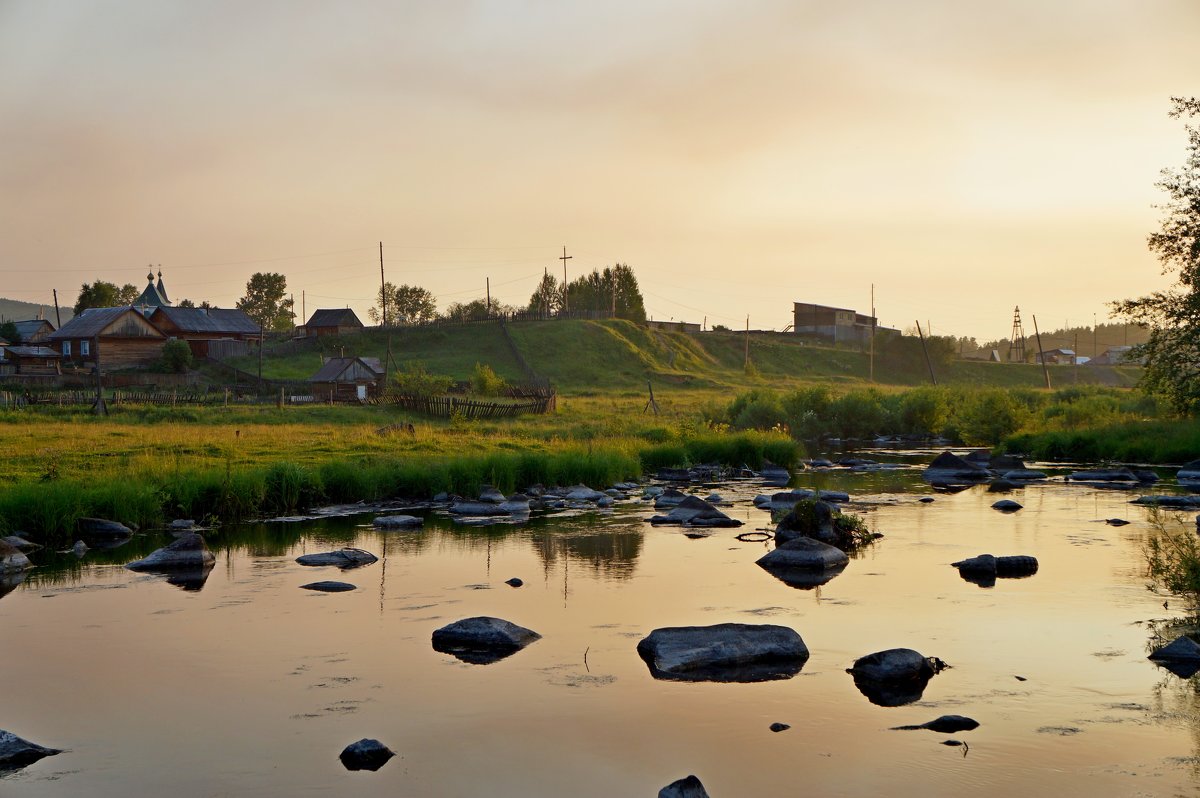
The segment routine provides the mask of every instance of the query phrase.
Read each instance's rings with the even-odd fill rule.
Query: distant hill
[[[39,318],[39,313],[57,327],[55,312],[53,305],[45,305],[4,298],[0,298],[0,321],[19,321]],[[71,306],[60,307],[61,320],[64,324],[73,317]]]

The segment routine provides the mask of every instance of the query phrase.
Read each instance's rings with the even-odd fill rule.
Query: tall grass
[[[1151,507],[1149,516],[1151,530],[1142,542],[1142,552],[1146,565],[1146,573],[1151,581],[1151,587],[1161,589],[1173,594],[1183,596],[1194,602],[1200,600],[1200,541],[1193,527],[1186,525],[1158,508]]]

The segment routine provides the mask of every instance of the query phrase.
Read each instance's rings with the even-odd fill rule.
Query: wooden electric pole
[[[57,290],[53,288],[53,293],[55,309],[56,313],[56,326],[61,329],[61,319],[57,297]]]
[[[936,386],[937,382],[934,372],[923,332],[919,321],[915,321],[920,339],[924,355],[926,361],[932,384]]]
[[[1041,361],[1047,390],[1051,388],[1051,381],[1040,338],[1036,316],[1032,316],[1035,329],[1035,337],[1038,347],[1039,358]]]
[[[380,269],[381,279],[381,291],[380,295],[382,310],[382,323],[385,328],[388,324],[386,284],[384,274],[383,247],[382,240],[379,244]]]
[[[566,261],[574,257],[567,255],[567,250],[564,244],[563,250],[563,254],[559,259],[563,261],[564,266],[563,291],[563,308],[564,312],[569,310],[567,286],[567,265]]]
[[[871,327],[869,355],[869,380],[874,383],[874,348],[876,328],[875,308],[874,299],[874,285],[871,283]]]

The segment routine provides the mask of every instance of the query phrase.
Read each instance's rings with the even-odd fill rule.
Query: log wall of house
[[[160,359],[165,339],[161,338],[118,338],[100,337],[98,346],[102,367],[106,369],[140,365],[149,365]],[[93,345],[93,353],[98,348]]]

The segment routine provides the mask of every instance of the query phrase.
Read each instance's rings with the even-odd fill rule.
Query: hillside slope
[[[641,391],[646,383],[701,388],[788,387],[802,383],[862,384],[868,382],[870,367],[867,353],[810,345],[785,334],[750,334],[751,374],[745,372],[746,335],[732,332],[685,333],[656,331],[624,320],[520,322],[507,325],[517,351],[534,371],[568,394],[600,390]],[[267,378],[303,380],[319,369],[321,358],[343,354],[385,358],[390,343],[394,363],[402,369],[408,362],[419,361],[430,371],[466,380],[477,363],[486,364],[510,382],[526,378],[498,323],[435,328],[401,329],[385,332],[369,330],[359,334],[268,346],[262,372]],[[1041,387],[1045,384],[1041,366],[957,360],[934,368],[940,384]],[[1133,386],[1140,371],[1136,368],[1095,366],[1050,366],[1054,387],[1078,384]],[[881,355],[876,357],[875,382],[897,386],[927,384],[930,378],[924,362],[893,362]],[[257,369],[257,358],[249,357],[232,362],[250,373]]]
[[[0,321],[18,321],[35,319],[41,316],[57,326],[53,304],[46,305],[4,298],[0,298]],[[73,317],[71,306],[60,307],[61,320],[64,324]]]

